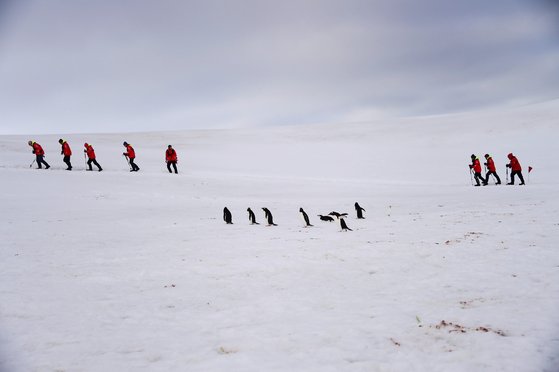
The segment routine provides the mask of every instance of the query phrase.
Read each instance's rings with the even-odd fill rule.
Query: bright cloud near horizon
[[[558,8],[552,0],[422,0],[304,0],[300,1],[136,0],[0,0],[0,134],[111,132],[243,127],[330,122],[365,121],[391,116],[440,114],[538,102],[559,98],[559,47]]]

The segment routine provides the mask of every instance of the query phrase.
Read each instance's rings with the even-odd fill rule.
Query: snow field
[[[65,173],[56,141],[60,136],[37,136],[54,170],[28,169],[32,158],[24,137],[0,137],[2,223],[0,227],[0,371],[183,371],[554,371],[558,365],[559,255],[557,250],[559,215],[557,164],[550,155],[558,129],[551,121],[558,105],[546,104],[511,112],[473,114],[426,119],[405,119],[373,125],[319,126],[250,130],[64,136],[72,146],[75,171]],[[481,156],[492,148],[500,176],[504,180],[504,155],[513,150],[524,167],[535,166],[528,186],[471,187],[467,165],[472,151]],[[80,172],[81,143],[86,141],[94,145],[104,172]],[[123,139],[135,146],[141,172],[129,173],[121,156]],[[166,144],[173,144],[179,155],[179,175],[169,175],[162,162]],[[321,222],[317,216],[334,210],[350,213],[346,221],[353,232],[340,232],[337,223]],[[278,226],[266,227],[261,207],[269,207]],[[366,209],[365,220],[356,220],[352,204],[357,201]],[[298,209],[303,206],[315,227],[304,228]],[[234,225],[226,225],[221,218],[225,205],[232,211]],[[250,226],[246,207],[251,207],[261,225]]]

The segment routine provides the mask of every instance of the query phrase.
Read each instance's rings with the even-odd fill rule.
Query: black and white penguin
[[[347,213],[340,213],[333,211],[329,213],[330,216],[334,216],[339,219],[341,217],[345,217],[349,214]]]
[[[252,224],[258,224],[256,225],[260,224],[256,222],[256,218],[254,213],[251,209],[250,206],[247,210],[249,215],[249,220],[251,223]]]
[[[303,209],[304,208],[300,208],[299,211],[300,212],[303,219],[305,223],[305,227],[309,227],[313,226],[310,222],[309,218],[307,214]]]
[[[318,215],[320,219],[320,220],[329,222],[333,222],[335,220],[330,216],[328,216]]]
[[[276,226],[278,225],[273,222],[273,217],[270,211],[266,208],[262,208],[265,214],[265,219],[267,220],[268,226]]]
[[[342,231],[354,231],[348,227],[346,223],[344,218],[339,218],[340,227]]]
[[[357,218],[360,219],[364,219],[363,213],[362,212],[366,210],[360,206],[356,201],[355,203],[355,209],[357,213]]]
[[[223,217],[224,221],[228,224],[233,224],[232,221],[232,215],[228,208],[226,206],[223,211]]]

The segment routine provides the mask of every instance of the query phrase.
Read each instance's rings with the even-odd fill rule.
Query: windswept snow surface
[[[74,172],[64,171],[56,136],[0,137],[1,212],[0,287],[0,372],[55,371],[559,371],[559,165],[557,158],[559,101],[506,111],[364,123],[243,130],[107,135],[65,135],[73,150]],[[504,183],[506,156],[511,151],[518,155],[528,181],[527,166],[534,167],[527,185],[472,187],[468,167],[470,154],[492,153]],[[29,169],[33,157],[26,142],[32,138],[44,146],[51,170]],[[85,172],[81,150],[85,140],[95,147],[103,172]],[[347,222],[352,231],[341,233],[337,224],[319,221],[317,215],[335,211],[350,213]],[[135,147],[141,172],[130,174],[122,154],[124,139]],[[168,174],[163,161],[167,144],[173,144],[179,155],[179,175]],[[262,207],[270,208],[278,226],[266,227]],[[298,210],[303,206],[315,227],[304,228]],[[366,219],[357,221],[353,205],[356,201],[366,209]],[[221,218],[225,205],[232,211],[234,225],[226,225]],[[247,207],[253,208],[261,225],[249,225]]]

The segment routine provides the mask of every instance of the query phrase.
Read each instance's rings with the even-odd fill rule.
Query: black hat
[[[168,148],[171,148],[172,146],[173,145],[168,145]]]
[[[477,158],[476,157],[476,155],[472,154],[471,157],[473,159]]]
[[[59,139],[59,141],[58,142],[62,144],[64,142],[63,139]]]
[[[125,140],[123,143],[123,146],[127,146],[128,144]]]

